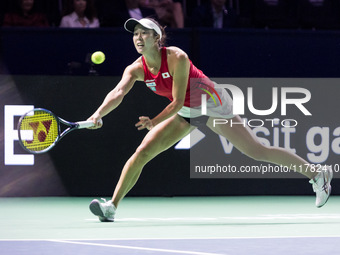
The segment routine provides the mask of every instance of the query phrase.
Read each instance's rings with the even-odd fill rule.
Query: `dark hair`
[[[147,17],[147,19],[148,19],[155,23],[160,29],[162,33],[162,37],[159,42],[159,46],[162,47],[166,46],[166,42],[167,36],[165,30],[166,27],[164,25],[164,27],[160,25],[158,21],[153,18]],[[158,35],[155,31],[154,33],[156,37]]]
[[[15,13],[21,14],[23,13],[21,5],[23,0],[16,0],[13,4],[11,10]],[[29,12],[29,14],[37,12],[37,2],[38,1],[34,0],[32,8]]]
[[[92,0],[85,0],[87,3],[86,8],[84,14],[89,20],[91,23],[96,16],[97,18],[97,13],[94,5],[94,1]],[[74,10],[74,0],[68,0],[66,3],[65,7],[63,11],[63,16],[67,15],[73,12]]]

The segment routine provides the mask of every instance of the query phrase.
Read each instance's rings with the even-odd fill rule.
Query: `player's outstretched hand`
[[[88,117],[88,121],[91,121],[96,125],[87,129],[97,129],[102,127],[103,126],[103,122],[100,116],[96,114],[92,115],[89,119]]]
[[[136,126],[138,130],[142,130],[146,128],[149,130],[151,130],[153,128],[153,124],[149,117],[148,117],[143,116],[139,117],[139,122],[134,125]]]

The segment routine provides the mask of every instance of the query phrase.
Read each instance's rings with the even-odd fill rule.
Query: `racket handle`
[[[80,129],[87,128],[95,126],[95,124],[91,121],[79,121],[78,123],[77,121],[78,127],[76,128]]]

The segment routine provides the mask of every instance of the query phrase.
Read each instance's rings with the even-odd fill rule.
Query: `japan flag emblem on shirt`
[[[170,74],[167,72],[163,73],[162,72],[162,77],[165,79],[170,77]]]

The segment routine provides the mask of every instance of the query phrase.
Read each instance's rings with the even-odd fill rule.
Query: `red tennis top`
[[[143,66],[144,70],[144,81],[147,87],[157,94],[161,96],[167,97],[171,101],[173,101],[172,92],[173,78],[170,74],[168,67],[167,58],[167,50],[164,46],[161,50],[161,66],[159,72],[155,75],[149,71],[143,56],[142,57]],[[193,65],[190,60],[190,67],[189,76],[186,94],[185,99],[184,106],[191,107],[201,106],[201,94],[207,94],[206,91],[214,93],[214,83],[200,70]],[[209,98],[209,95],[206,96]]]

